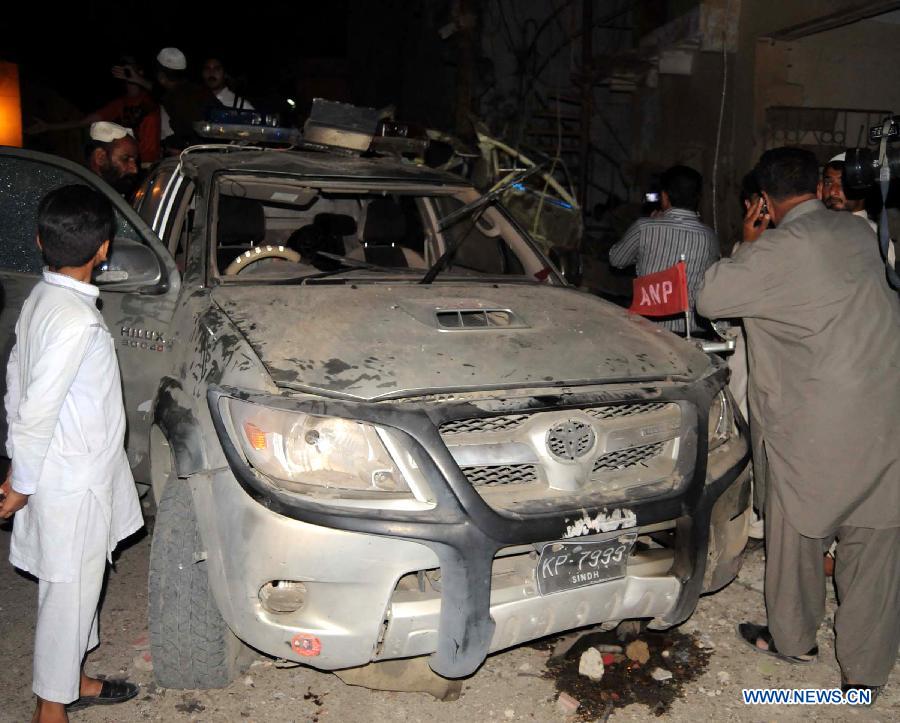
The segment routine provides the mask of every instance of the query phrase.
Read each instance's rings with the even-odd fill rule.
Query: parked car
[[[619,308],[571,288],[502,207],[486,200],[457,176],[378,158],[223,147],[189,152],[156,166],[130,206],[99,178],[62,159],[18,149],[0,149],[0,276],[5,296],[0,331],[7,352],[20,305],[40,273],[33,214],[42,195],[63,183],[85,183],[111,197],[119,220],[111,261],[97,276],[104,316],[118,346],[129,425],[128,452],[136,479],[158,504],[151,551],[149,624],[155,676],[163,687],[221,687],[235,675],[242,642],[273,656],[330,671],[425,655],[438,675],[456,679],[474,673],[488,654],[549,634],[594,624],[641,618],[659,629],[688,619],[701,593],[724,586],[737,572],[746,538],[749,497],[747,430],[727,391],[725,365],[683,340]]]

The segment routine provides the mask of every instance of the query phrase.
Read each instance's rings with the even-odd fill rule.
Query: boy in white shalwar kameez
[[[106,565],[116,544],[144,524],[124,446],[125,422],[120,377],[113,340],[97,307],[99,290],[90,283],[92,270],[105,259],[116,224],[110,200],[84,185],[60,187],[43,198],[38,211],[38,243],[48,268],[23,305],[16,329],[16,341],[8,365],[6,407],[9,429],[6,452],[12,461],[10,473],[2,487],[1,518],[15,517],[9,561],[39,579],[37,626],[35,638],[33,688],[38,700],[33,722],[67,721],[67,709],[120,702],[136,696],[138,688],[129,682],[91,679],[82,670],[85,653],[98,645],[97,608]]]

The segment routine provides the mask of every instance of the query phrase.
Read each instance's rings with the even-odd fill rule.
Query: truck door
[[[125,200],[101,179],[83,168],[62,158],[15,148],[0,148],[0,290],[3,304],[0,313],[0,364],[3,370],[14,341],[14,329],[21,305],[40,277],[42,262],[35,244],[37,207],[42,197],[58,186],[77,183],[91,186],[108,197],[116,210],[117,229],[107,270],[95,275],[95,282],[101,289],[101,311],[116,342],[123,383],[123,393],[128,422],[128,455],[137,481],[147,481],[150,413],[159,378],[164,373],[171,351],[170,323],[180,288],[180,276],[171,257],[156,236]],[[6,409],[0,413],[0,441],[6,438]],[[0,386],[5,394],[5,376],[3,372]]]

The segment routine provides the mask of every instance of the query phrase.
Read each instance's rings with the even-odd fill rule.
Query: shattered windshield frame
[[[331,281],[416,283],[452,242],[453,227],[438,230],[440,218],[479,199],[477,191],[469,187],[361,180],[300,178],[274,173],[224,171],[212,176],[206,259],[209,279],[214,283],[271,284]],[[465,255],[441,274],[441,281],[533,283],[559,283],[548,261],[502,206],[494,202],[478,222],[478,232],[499,250],[479,249],[497,259],[494,263],[467,264]],[[404,206],[405,223],[390,218],[371,225],[369,215],[376,205],[387,208]],[[252,263],[266,265],[235,272],[234,260],[248,252],[265,257]],[[233,198],[238,207],[224,212],[222,198]],[[384,243],[381,238],[395,232],[401,235],[396,242]],[[304,233],[325,225],[325,243],[321,233]],[[480,244],[473,239],[465,244],[476,252]],[[311,211],[321,200],[327,203]]]

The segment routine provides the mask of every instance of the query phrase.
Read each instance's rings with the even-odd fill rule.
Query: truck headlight
[[[388,451],[388,446],[394,447],[387,430],[369,424],[332,417],[322,417],[280,410],[231,398],[227,401],[234,431],[243,452],[252,466],[285,488],[308,486],[365,493],[410,493],[410,488],[401,470]]]
[[[734,432],[734,412],[729,398],[723,388],[714,398],[710,406],[708,425],[708,451],[712,451],[729,440]]]

